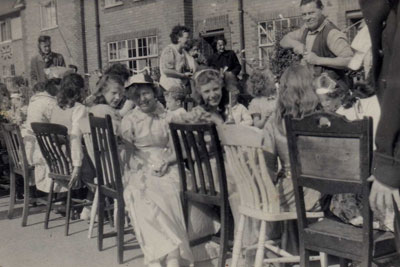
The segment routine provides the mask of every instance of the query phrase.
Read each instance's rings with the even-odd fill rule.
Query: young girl
[[[253,125],[258,128],[262,129],[270,116],[271,116],[275,109],[276,104],[275,95],[275,84],[273,75],[269,69],[263,70],[255,70],[248,80],[248,90],[254,97],[249,105],[249,111],[252,116],[253,120]]]

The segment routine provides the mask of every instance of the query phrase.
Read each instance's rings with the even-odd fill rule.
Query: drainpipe
[[[81,23],[82,39],[83,56],[83,60],[84,74],[87,74],[88,72],[88,65],[87,52],[86,33],[85,21],[85,17],[84,0],[80,0],[81,19]],[[85,75],[85,79],[87,79],[87,75]]]
[[[243,0],[238,0],[238,4],[239,20],[240,41],[240,52],[244,51],[242,52],[244,53],[240,53],[241,57],[245,58],[245,43],[244,24],[244,15],[243,4]],[[245,60],[241,60],[242,68],[243,73],[246,74],[246,65]]]
[[[96,35],[97,43],[98,61],[98,69],[101,70],[102,70],[102,59],[101,46],[100,29],[99,10],[99,1],[97,0],[95,0],[95,8],[96,26]]]

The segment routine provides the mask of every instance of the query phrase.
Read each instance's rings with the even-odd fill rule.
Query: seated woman
[[[284,125],[284,115],[291,115],[296,118],[300,118],[315,111],[319,103],[318,97],[315,92],[312,75],[305,66],[297,65],[292,65],[283,74],[280,81],[280,91],[278,95],[277,106],[276,110],[267,122],[264,128],[267,136],[265,140],[266,146],[272,154],[279,158],[282,167],[278,174],[276,184],[280,194],[281,207],[282,211],[295,211],[296,209],[293,186],[291,177],[289,152]],[[304,197],[307,210],[315,210],[319,205],[320,193],[311,189],[304,188]]]
[[[36,138],[32,130],[31,125],[32,122],[50,122],[53,111],[57,104],[55,96],[57,94],[59,83],[59,79],[49,79],[45,84],[39,83],[34,86],[36,93],[31,98],[28,107],[27,112],[26,131],[22,132],[25,142],[26,140],[25,146],[28,164],[35,166],[34,173],[36,188],[41,191],[46,192],[50,191],[51,180],[48,176],[48,167],[37,143]],[[55,192],[67,191],[56,183]]]
[[[123,139],[127,144],[125,161],[127,165],[124,174],[124,199],[134,226],[137,237],[145,257],[145,264],[149,266],[160,266],[166,257],[167,267],[180,266],[179,263],[193,264],[193,256],[190,247],[181,205],[179,186],[179,177],[177,168],[173,167],[174,158],[169,149],[169,130],[164,108],[155,98],[155,89],[152,80],[146,75],[140,74],[128,93],[137,106],[123,118],[121,125],[121,134]]]

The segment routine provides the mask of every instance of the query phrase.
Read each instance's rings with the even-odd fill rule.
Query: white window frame
[[[41,27],[41,31],[43,31],[53,29],[58,27],[57,1],[55,0],[50,0],[46,3],[40,4],[40,15]],[[43,18],[44,13],[43,13],[48,7],[49,4],[51,9],[52,6],[54,6],[55,12],[55,19],[54,17],[55,23],[51,25],[43,25],[44,16]]]
[[[156,59],[157,61],[156,67],[159,65],[158,58],[159,54],[158,47],[158,38],[155,34],[151,36],[141,37],[132,39],[116,41],[111,42],[107,43],[108,59],[109,63],[120,63],[125,64],[128,68],[136,71],[140,71],[141,69],[137,70],[138,66],[136,64],[136,68],[132,68],[129,66],[129,62],[137,61],[145,59],[147,61],[145,66],[149,68],[147,60]],[[146,56],[139,56],[139,40],[144,40],[142,39],[146,39],[146,52],[147,50]],[[132,45],[133,42],[136,51],[136,55],[129,56],[129,41]],[[149,40],[151,40],[155,42],[154,50],[155,50],[153,54],[150,54],[151,50],[150,51]],[[115,57],[111,58],[111,50],[115,51]],[[124,51],[119,52],[119,47],[123,47]],[[110,49],[111,46],[113,46],[117,49]],[[155,67],[154,65],[150,67]],[[141,48],[143,49],[143,46]]]
[[[6,20],[1,20],[0,23],[0,44],[7,43],[11,42],[12,41],[12,37],[11,20],[9,19],[4,19]],[[2,39],[1,30],[4,24],[6,28],[8,24],[8,32],[9,30],[8,35],[9,35],[8,38],[4,40]]]
[[[124,1],[123,3],[123,0],[104,0],[104,8],[109,8],[117,6],[123,5]]]
[[[273,19],[265,21],[260,21],[258,24],[258,36],[259,58],[259,62],[260,66],[262,66],[264,61],[263,54],[263,49],[269,49],[267,48],[273,49],[274,46],[276,41],[275,39],[276,35],[277,25],[278,21],[282,25],[283,22],[286,22],[288,28],[292,27],[291,23],[293,19],[301,19],[301,16],[295,16],[297,17],[292,17]],[[262,25],[264,22],[266,26],[268,23],[272,23],[272,28],[269,33]],[[262,33],[263,34],[267,35],[267,40],[270,41],[266,43],[262,43],[261,38]],[[267,57],[266,61],[267,65],[269,63],[269,59]]]

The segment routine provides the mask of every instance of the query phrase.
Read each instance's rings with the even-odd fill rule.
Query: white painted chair
[[[232,267],[236,267],[241,256],[243,233],[246,219],[251,218],[261,221],[258,244],[245,249],[257,249],[254,267],[261,267],[263,263],[292,263],[300,261],[300,256],[293,255],[278,246],[277,242],[270,240],[266,240],[266,232],[267,222],[272,222],[293,220],[297,219],[296,211],[290,212],[282,212],[280,208],[279,194],[268,171],[266,159],[267,152],[263,150],[264,142],[264,138],[261,131],[250,127],[234,125],[222,125],[217,127],[221,143],[225,151],[227,165],[234,180],[240,196],[240,204],[239,208],[240,218],[235,236],[232,259]],[[279,256],[276,258],[272,258],[264,259],[264,252],[265,248]],[[314,260],[321,260],[322,267],[327,267],[326,256],[322,255],[313,257]],[[307,213],[308,218],[318,218],[323,217],[323,212]]]

